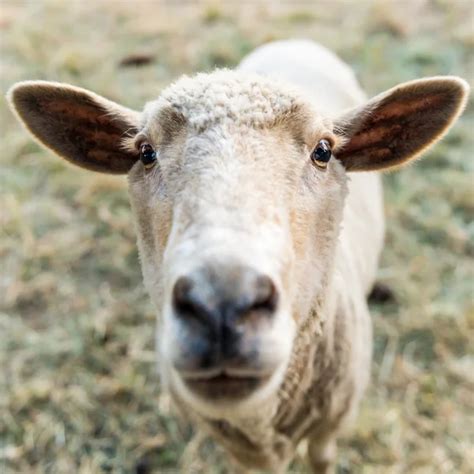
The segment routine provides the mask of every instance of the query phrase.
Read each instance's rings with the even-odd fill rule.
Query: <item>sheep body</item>
[[[371,348],[371,325],[365,297],[374,283],[378,259],[382,248],[384,231],[383,203],[380,176],[376,173],[353,174],[349,180],[343,220],[336,255],[333,282],[323,297],[312,309],[305,326],[301,328],[294,345],[295,349],[281,388],[277,394],[258,415],[229,417],[225,420],[215,420],[191,413],[201,424],[245,466],[269,469],[273,472],[284,471],[299,441],[309,435],[313,440],[314,457],[319,459],[326,446],[332,447],[336,434],[356,408],[369,379]],[[310,98],[316,109],[324,108],[336,114],[363,101],[365,97],[349,68],[326,48],[308,41],[283,41],[261,47],[244,59],[237,69],[247,78],[253,74],[266,77],[272,81],[265,96],[271,100],[267,107],[263,106],[258,115],[253,108],[248,115],[268,121],[298,106],[298,91]],[[199,128],[222,115],[235,122],[238,112],[227,117],[230,111],[224,107],[221,113],[204,108],[205,114],[197,114],[192,100],[188,116],[200,119]],[[240,77],[233,74],[224,81],[233,95],[238,95],[242,86],[248,92],[248,78],[242,84]],[[209,82],[205,90],[227,72],[216,72],[201,79]],[[186,84],[189,89],[177,87],[178,91],[198,93],[195,79]],[[258,103],[264,81],[259,77],[255,80],[260,86],[252,104]],[[230,98],[223,92],[223,108]],[[281,96],[276,85],[280,82]],[[163,98],[170,100],[165,91]]]

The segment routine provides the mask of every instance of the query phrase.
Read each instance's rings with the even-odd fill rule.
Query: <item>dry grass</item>
[[[69,167],[35,145],[15,121],[0,96],[2,129],[0,241],[0,471],[7,473],[69,473],[226,472],[225,460],[210,442],[189,444],[191,431],[175,417],[155,375],[153,344],[154,314],[142,287],[124,179],[89,174]],[[35,78],[66,81],[89,88],[137,109],[180,73],[234,64],[249,50],[267,40],[296,36],[313,38],[334,49],[355,68],[365,88],[372,94],[403,80],[434,74],[458,74],[473,82],[473,8],[469,0],[374,2],[308,2],[275,8],[270,2],[234,5],[187,3],[175,8],[171,3],[50,1],[3,2],[0,8],[2,92],[16,80]],[[448,137],[417,165],[386,177],[387,244],[379,277],[396,292],[397,303],[372,308],[376,334],[372,384],[353,432],[341,444],[338,473],[469,473],[474,466],[473,363],[472,340],[474,325],[473,276],[474,232],[473,139],[474,114],[472,106]],[[138,67],[123,67],[135,57],[148,58]],[[292,468],[293,473],[307,472],[297,459]]]

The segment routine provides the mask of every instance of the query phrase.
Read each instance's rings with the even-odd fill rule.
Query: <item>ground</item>
[[[374,94],[405,80],[435,74],[458,74],[473,83],[474,18],[470,0],[293,2],[277,7],[271,2],[226,3],[126,1],[3,1],[0,8],[1,64],[0,286],[0,471],[7,473],[227,473],[225,456],[209,441],[198,442],[187,425],[176,417],[156,375],[154,356],[154,313],[142,286],[125,179],[84,172],[62,162],[38,146],[13,118],[2,95],[14,81],[33,78],[64,81],[85,87],[137,109],[180,74],[236,64],[250,49],[274,38],[310,37],[332,48],[353,67],[367,93]],[[444,141],[413,166],[385,176],[387,237],[379,278],[393,290],[396,300],[371,306],[376,338],[372,382],[355,425],[340,444],[338,473],[469,473],[474,465],[473,336],[474,175],[473,106],[469,105],[465,114]],[[306,473],[300,454],[291,467],[293,473]]]

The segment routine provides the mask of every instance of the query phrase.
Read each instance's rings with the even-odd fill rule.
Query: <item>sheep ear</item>
[[[423,79],[405,83],[375,97],[364,105],[348,111],[335,124],[336,133],[343,136],[343,145],[335,150],[335,154],[348,171],[367,171],[388,169],[400,166],[417,157],[430,146],[440,139],[463,111],[469,90],[468,84],[460,78],[447,76]]]
[[[123,139],[137,132],[140,121],[140,114],[117,104],[87,90],[59,83],[40,81],[28,81],[15,84],[7,94],[11,106],[28,130],[43,144],[68,161],[88,170],[117,174],[127,173],[137,159],[138,155],[121,146]]]

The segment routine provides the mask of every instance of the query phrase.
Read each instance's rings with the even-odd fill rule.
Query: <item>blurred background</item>
[[[0,283],[0,473],[226,473],[226,460],[211,441],[194,437],[190,428],[176,417],[156,375],[154,357],[154,313],[142,285],[124,178],[88,173],[68,165],[34,143],[7,108],[3,93],[17,80],[42,79],[70,82],[137,109],[181,74],[232,66],[255,47],[270,40],[294,37],[312,38],[331,48],[353,67],[369,96],[404,81],[428,75],[455,74],[474,82],[474,4],[469,0],[449,0],[255,2],[52,1],[1,1],[0,6],[1,63]],[[338,473],[469,473],[474,467],[474,366],[473,362],[474,290],[474,109],[471,101],[463,117],[444,140],[415,165],[384,177],[388,227],[385,252],[378,277],[394,291],[395,300],[372,306],[375,343],[372,383],[354,428],[341,443]],[[289,471],[296,473],[308,472],[298,458]]]

